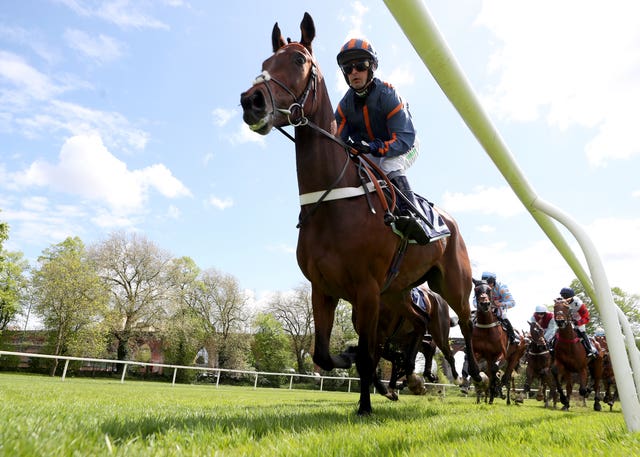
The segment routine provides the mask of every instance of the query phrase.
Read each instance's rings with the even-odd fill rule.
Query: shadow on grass
[[[388,422],[422,420],[428,417],[438,415],[438,411],[425,406],[418,408],[391,402],[378,403],[371,416],[363,417],[356,416],[356,405],[349,402],[313,400],[302,403],[283,404],[276,407],[266,406],[240,406],[225,410],[213,408],[209,411],[186,412],[181,410],[172,415],[164,413],[152,416],[121,420],[115,418],[103,422],[101,426],[102,433],[107,434],[115,442],[126,442],[135,437],[144,440],[150,436],[158,437],[169,431],[193,431],[208,432],[227,435],[247,435],[257,440],[267,435],[295,432],[330,430],[355,424],[383,425]]]

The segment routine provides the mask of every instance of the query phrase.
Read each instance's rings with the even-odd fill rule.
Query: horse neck
[[[296,158],[298,184],[300,194],[328,189],[335,181],[343,170],[347,157],[342,147],[337,143],[309,126],[300,126],[295,128]],[[336,131],[335,116],[323,78],[319,78],[314,102],[315,108],[308,116],[309,120],[325,131],[335,135]],[[355,167],[349,166],[339,186],[358,186]]]
[[[577,336],[577,335],[570,321],[567,321],[567,325],[563,328],[558,327],[557,330],[557,334],[564,340],[574,340]]]

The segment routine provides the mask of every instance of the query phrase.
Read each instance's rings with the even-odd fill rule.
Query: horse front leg
[[[477,360],[476,360],[471,341],[473,326],[471,319],[463,320],[459,320],[459,326],[465,342],[465,351],[466,371],[473,380],[477,382],[482,382],[482,379],[480,375],[480,371]]]
[[[311,292],[315,331],[315,337],[313,359],[314,363],[324,370],[329,371],[335,368],[349,368],[352,364],[351,358],[345,353],[335,356],[330,355],[330,337],[333,326],[338,299],[325,295],[312,286],[312,294]]]
[[[560,402],[563,406],[562,410],[569,410],[569,401],[563,390],[561,382],[562,375],[559,371],[558,366],[554,365],[551,370],[553,376],[553,380],[555,385],[556,392],[559,396]],[[555,398],[554,400],[554,409],[555,407]]]
[[[355,329],[359,336],[356,360],[356,365],[360,379],[360,398],[359,402],[358,415],[363,416],[370,415],[372,411],[371,402],[371,398],[369,388],[373,381],[377,362],[380,358],[377,340],[377,332],[379,316],[380,300],[378,289],[376,289],[360,295],[353,306],[355,319]]]

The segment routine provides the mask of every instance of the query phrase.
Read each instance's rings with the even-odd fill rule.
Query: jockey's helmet
[[[566,300],[575,296],[575,293],[573,289],[564,287],[566,288],[562,288],[560,292],[560,296]]]

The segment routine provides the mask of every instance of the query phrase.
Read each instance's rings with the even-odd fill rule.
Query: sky
[[[300,40],[299,25],[305,11],[312,15],[317,29],[313,49],[335,105],[347,89],[334,57],[347,39],[361,36],[371,41],[379,56],[378,77],[393,84],[409,105],[420,140],[422,154],[407,174],[413,189],[455,216],[467,245],[475,278],[488,269],[509,287],[517,303],[508,316],[521,329],[537,304],[548,304],[576,277],[507,184],[436,83],[383,2],[339,1],[219,2],[191,0],[134,1],[120,0],[4,0],[0,9],[0,219],[11,225],[6,249],[23,252],[32,265],[44,249],[75,235],[91,246],[117,231],[139,232],[175,257],[190,256],[202,270],[212,268],[234,276],[257,308],[275,292],[290,290],[305,281],[296,263],[298,202],[293,143],[276,131],[261,137],[243,125],[239,100],[271,53],[271,30],[277,21],[284,36]],[[640,179],[640,3],[636,1],[542,0],[430,0],[424,2],[482,104],[529,183],[541,198],[562,209],[585,229],[597,247],[611,286],[640,295]],[[577,244],[564,228],[559,226],[574,248]]]

